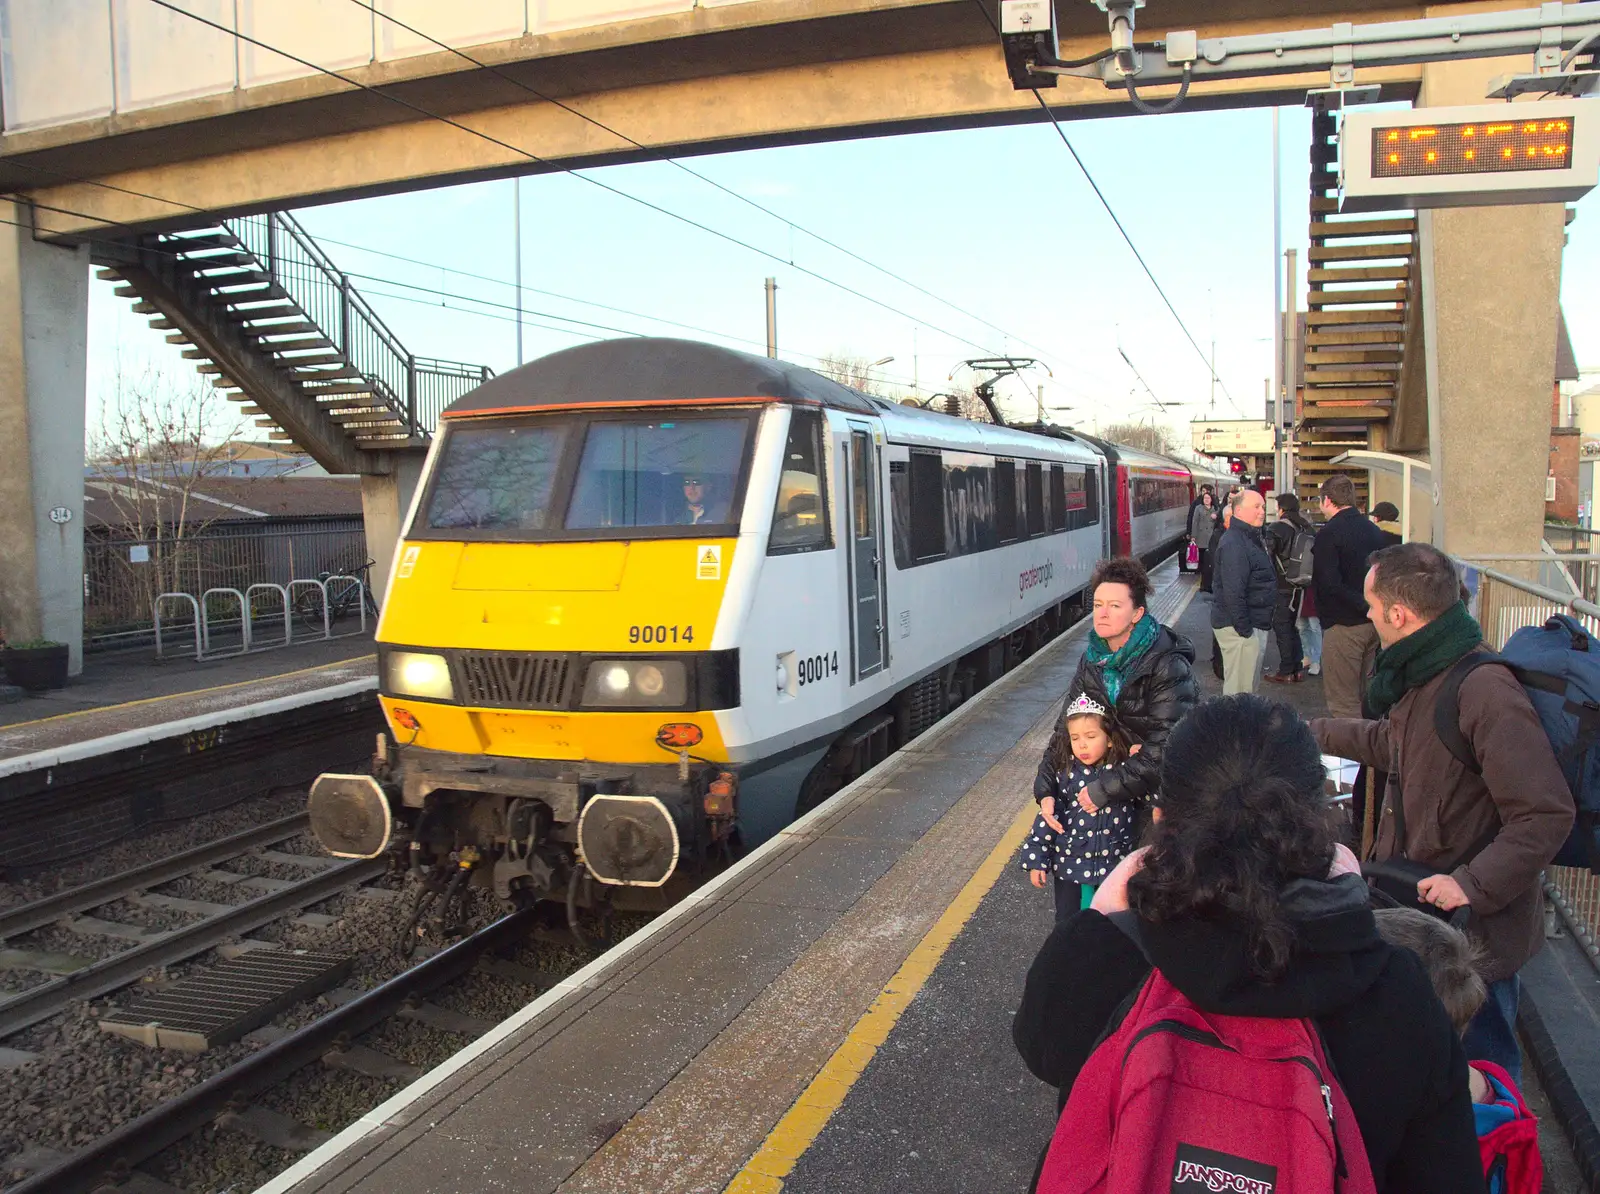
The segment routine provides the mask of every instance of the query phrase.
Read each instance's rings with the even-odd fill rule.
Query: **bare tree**
[[[162,592],[197,590],[200,560],[194,542],[223,508],[194,499],[209,479],[225,473],[234,441],[246,422],[203,377],[178,382],[154,368],[124,369],[119,361],[112,390],[91,443],[89,488],[100,506],[100,518],[113,536],[130,541],[130,550],[118,554],[114,574],[90,578],[92,583],[122,585],[144,609]]]
[[[815,371],[854,389],[890,400],[899,400],[900,388],[875,375],[867,358],[837,351],[818,358]]]
[[[1160,454],[1170,454],[1174,446],[1170,432],[1166,427],[1147,423],[1124,422],[1105,425],[1100,431],[1100,438],[1137,450]]]

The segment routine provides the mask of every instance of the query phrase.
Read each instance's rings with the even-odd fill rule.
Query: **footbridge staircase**
[[[1416,220],[1406,213],[1380,218],[1339,216],[1336,119],[1333,113],[1320,108],[1313,113],[1310,164],[1310,239],[1303,346],[1303,376],[1296,437],[1298,487],[1302,501],[1315,501],[1317,487],[1330,475],[1345,471],[1356,483],[1363,506],[1367,505],[1366,471],[1333,465],[1332,460],[1350,449],[1386,449],[1392,413],[1399,397],[1409,306],[1415,296]]]
[[[283,212],[231,218],[205,228],[144,236],[135,241],[96,247],[100,278],[117,282],[116,293],[126,298],[219,389],[275,441],[295,444],[332,473],[390,473],[395,451],[424,447],[444,406],[493,375],[485,366],[413,356],[299,223]]]

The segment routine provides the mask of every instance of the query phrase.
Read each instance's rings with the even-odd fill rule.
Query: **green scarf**
[[[1140,656],[1155,642],[1161,628],[1157,620],[1147,612],[1132,628],[1128,640],[1113,653],[1103,638],[1091,630],[1087,652],[1088,662],[1100,668],[1106,692],[1113,705],[1117,702],[1125,673]]]
[[[1450,667],[1482,642],[1482,629],[1462,603],[1458,601],[1452,608],[1416,632],[1377,653],[1375,670],[1368,688],[1368,704],[1373,716],[1383,717],[1405,693],[1426,683]]]

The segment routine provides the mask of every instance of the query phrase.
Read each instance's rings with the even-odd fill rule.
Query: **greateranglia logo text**
[[[1277,1167],[1224,1153],[1187,1144],[1179,1144],[1177,1151],[1170,1194],[1250,1194],[1275,1194]]]
[[[1031,569],[1021,572],[1019,576],[1019,596],[1024,595],[1031,588],[1041,586],[1048,586],[1053,577],[1053,562],[1046,562]]]

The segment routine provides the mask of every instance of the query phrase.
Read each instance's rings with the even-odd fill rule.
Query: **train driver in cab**
[[[718,524],[727,521],[727,500],[712,499],[703,475],[697,472],[685,473],[682,480],[683,508],[675,521],[676,525]]]

